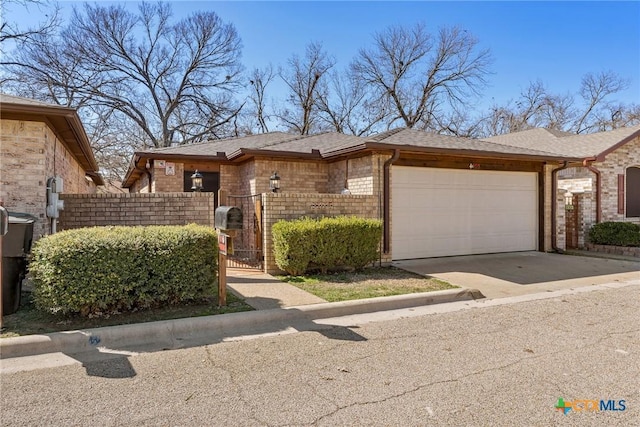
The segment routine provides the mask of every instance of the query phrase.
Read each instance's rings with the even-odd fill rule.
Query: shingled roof
[[[215,156],[221,153],[229,155],[243,148],[250,149],[259,149],[278,144],[292,140],[299,139],[301,135],[294,135],[281,132],[270,132],[270,133],[251,135],[240,137],[208,141],[199,143],[154,149],[137,152],[137,154],[170,155],[201,156]]]
[[[601,158],[621,145],[640,135],[640,126],[635,126],[616,129],[615,130],[588,134],[573,134],[538,128],[483,139],[487,141],[512,147],[541,150],[562,156],[588,158]]]
[[[264,156],[315,159],[328,159],[364,150],[384,150],[397,149],[410,152],[423,152],[448,155],[480,156],[509,159],[525,159],[543,161],[557,161],[565,157],[553,152],[534,148],[513,146],[475,139],[457,137],[404,128],[398,128],[370,137],[361,137],[330,132],[313,135],[297,135],[277,132],[204,142],[199,144],[184,145],[136,152],[132,166],[129,170],[124,185],[131,185],[143,164],[143,159],[185,160],[234,161],[242,161],[257,155]]]
[[[510,146],[482,140],[439,134],[417,130],[403,128],[405,129],[398,129],[375,136],[369,140],[382,144],[388,144],[395,145],[406,148],[412,147],[442,149],[445,150],[502,154],[513,155],[536,156],[558,158],[557,154],[553,152],[529,147]]]

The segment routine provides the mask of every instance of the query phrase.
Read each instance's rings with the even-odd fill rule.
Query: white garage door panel
[[[402,167],[392,167],[392,250],[394,259],[404,259],[428,257],[531,250],[535,250],[537,246],[537,173]]]

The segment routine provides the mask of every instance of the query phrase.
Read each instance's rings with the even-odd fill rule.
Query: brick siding
[[[183,225],[191,223],[213,226],[214,208],[214,193],[127,193],[119,194],[107,193],[105,194],[63,194],[62,199],[65,203],[65,209],[61,213],[59,221],[59,230],[108,225]]]
[[[637,137],[635,140],[625,144],[606,156],[604,162],[597,162],[593,164],[601,173],[601,197],[602,221],[622,221],[640,224],[640,218],[628,218],[623,214],[618,214],[617,177],[618,174],[626,174],[626,168],[633,166],[640,167],[640,137]]]
[[[168,168],[160,168],[158,162],[154,162],[154,165],[152,169],[152,193],[159,193],[180,192],[184,192],[184,163],[173,163],[175,167],[173,175],[167,175]]]
[[[585,246],[586,250],[598,253],[602,253],[618,255],[635,257],[640,258],[640,247],[629,247],[606,245],[595,245],[588,242]]]
[[[50,232],[50,221],[46,216],[46,184],[48,177],[59,176],[64,180],[64,193],[95,193],[96,187],[94,183],[86,178],[84,170],[48,125],[44,122],[13,120],[2,120],[0,124],[0,197],[9,211],[24,212],[34,215],[37,219],[34,225],[34,240]]]
[[[600,171],[601,183],[601,222],[609,221],[628,222],[640,224],[640,218],[628,218],[623,214],[618,214],[618,184],[617,180],[619,174],[626,174],[626,168],[633,166],[640,166],[640,137],[639,137],[614,151],[606,156],[603,162],[594,162],[593,166]],[[588,231],[596,223],[596,193],[595,174],[585,167],[574,167],[563,170],[558,173],[558,192],[562,194],[562,206],[564,206],[564,195],[567,190],[579,196],[580,201],[578,240],[579,247],[584,248],[588,241]],[[564,225],[558,216],[557,228],[564,233]],[[558,206],[558,212],[562,208]],[[558,245],[559,249],[564,249]]]

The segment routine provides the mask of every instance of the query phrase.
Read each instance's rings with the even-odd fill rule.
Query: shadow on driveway
[[[535,252],[510,253],[463,256],[397,261],[394,265],[412,272],[437,278],[465,287],[478,289],[488,298],[523,294],[522,285],[526,285],[533,292],[616,282],[622,282],[640,279],[640,262]]]

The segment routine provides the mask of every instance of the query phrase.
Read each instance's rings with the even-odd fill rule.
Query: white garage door
[[[513,172],[427,168],[394,166],[392,170],[392,230],[392,254],[394,260],[472,254],[536,250],[538,234],[537,174],[533,172]]]

